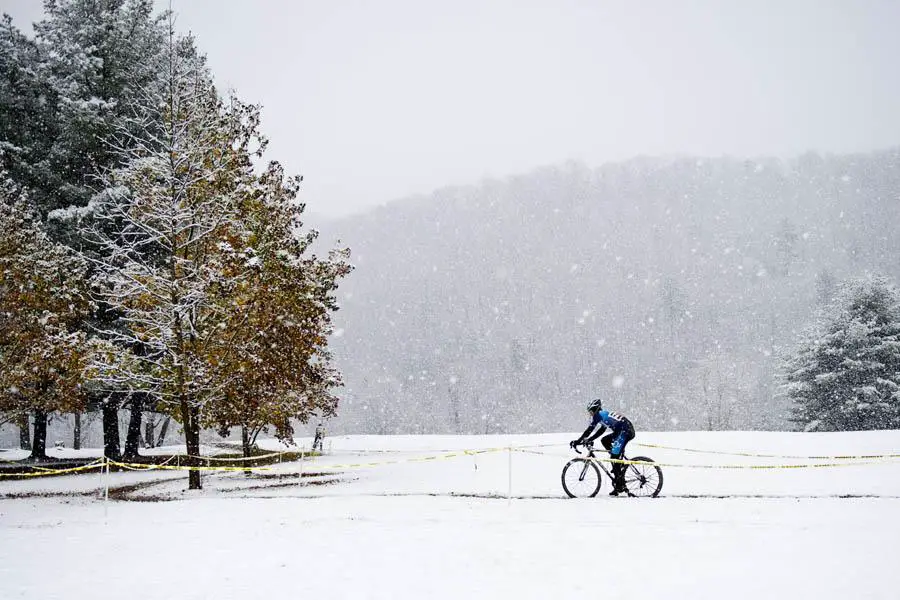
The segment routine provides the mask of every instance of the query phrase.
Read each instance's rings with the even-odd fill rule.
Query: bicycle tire
[[[657,497],[662,489],[663,483],[663,474],[661,468],[654,464],[653,460],[647,457],[635,457],[627,459],[632,462],[639,462],[648,464],[630,464],[626,465],[625,480],[626,491],[630,497]]]
[[[570,498],[583,498],[596,496],[601,487],[602,481],[600,470],[592,460],[585,458],[574,458],[563,467],[561,478],[563,489]]]

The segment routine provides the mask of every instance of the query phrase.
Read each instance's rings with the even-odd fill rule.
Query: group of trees
[[[282,440],[292,437],[292,420],[306,421],[312,414],[334,414],[337,402],[332,390],[341,383],[327,346],[338,281],[349,273],[348,250],[333,250],[324,258],[311,253],[317,233],[302,228],[303,204],[297,201],[300,178],[286,176],[278,162],[261,163],[267,142],[260,132],[260,108],[219,92],[193,38],[177,35],[172,14],[154,15],[152,0],[46,0],[46,19],[36,24],[34,40],[23,35],[6,16],[0,35],[0,157],[3,177],[0,228],[0,409],[24,425],[30,412],[34,419],[33,457],[43,456],[47,413],[103,409],[106,455],[118,456],[118,412],[126,402],[131,406],[130,441],[139,437],[143,409],[169,414],[183,425],[188,455],[198,456],[201,428],[242,429],[245,454],[255,433],[270,425]],[[198,473],[191,472],[190,488],[200,487]]]
[[[840,157],[805,156],[793,161],[714,159],[644,160],[592,169],[573,164],[467,188],[453,188],[329,226],[356,241],[366,259],[346,294],[335,363],[328,346],[337,283],[350,271],[346,250],[314,256],[315,233],[303,229],[298,178],[287,177],[278,163],[264,164],[259,108],[219,91],[192,37],[178,36],[169,13],[155,14],[152,0],[45,0],[45,17],[28,36],[5,17],[0,24],[0,422],[18,423],[36,458],[43,456],[49,414],[102,410],[107,456],[119,456],[119,411],[131,408],[125,454],[135,454],[144,411],[161,413],[181,423],[189,454],[197,454],[200,428],[241,429],[246,453],[255,434],[267,425],[288,439],[292,421],[335,412],[339,364],[349,380],[345,400],[356,408],[343,427],[381,433],[540,431],[569,428],[580,422],[582,398],[601,394],[649,428],[785,427],[792,418],[805,427],[826,429],[898,425],[897,294],[886,281],[856,285],[839,294],[839,281],[867,269],[897,276],[899,151]],[[778,356],[796,343],[794,329],[818,308],[828,318],[785,367],[786,395],[776,395]]]

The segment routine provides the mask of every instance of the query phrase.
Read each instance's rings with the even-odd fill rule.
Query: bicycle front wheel
[[[624,480],[627,492],[630,496],[637,497],[656,497],[660,493],[663,483],[663,476],[661,468],[653,463],[652,459],[645,457],[635,457],[627,459],[633,463],[626,465]]]
[[[561,478],[563,489],[570,498],[593,497],[599,492],[601,485],[601,479],[600,470],[594,462],[585,458],[573,458],[563,469]]]

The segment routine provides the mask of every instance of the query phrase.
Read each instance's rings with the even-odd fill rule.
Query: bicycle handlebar
[[[586,442],[586,443],[579,444],[584,447],[590,453],[593,449],[593,443],[591,442]],[[578,455],[582,454],[582,452],[578,450],[578,445],[573,446],[573,448]]]

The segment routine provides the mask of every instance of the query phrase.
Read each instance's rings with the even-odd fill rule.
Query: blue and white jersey
[[[595,413],[590,427],[596,427],[600,425],[607,427],[614,432],[618,433],[628,428],[633,428],[632,424],[625,416],[613,411],[600,410]]]

